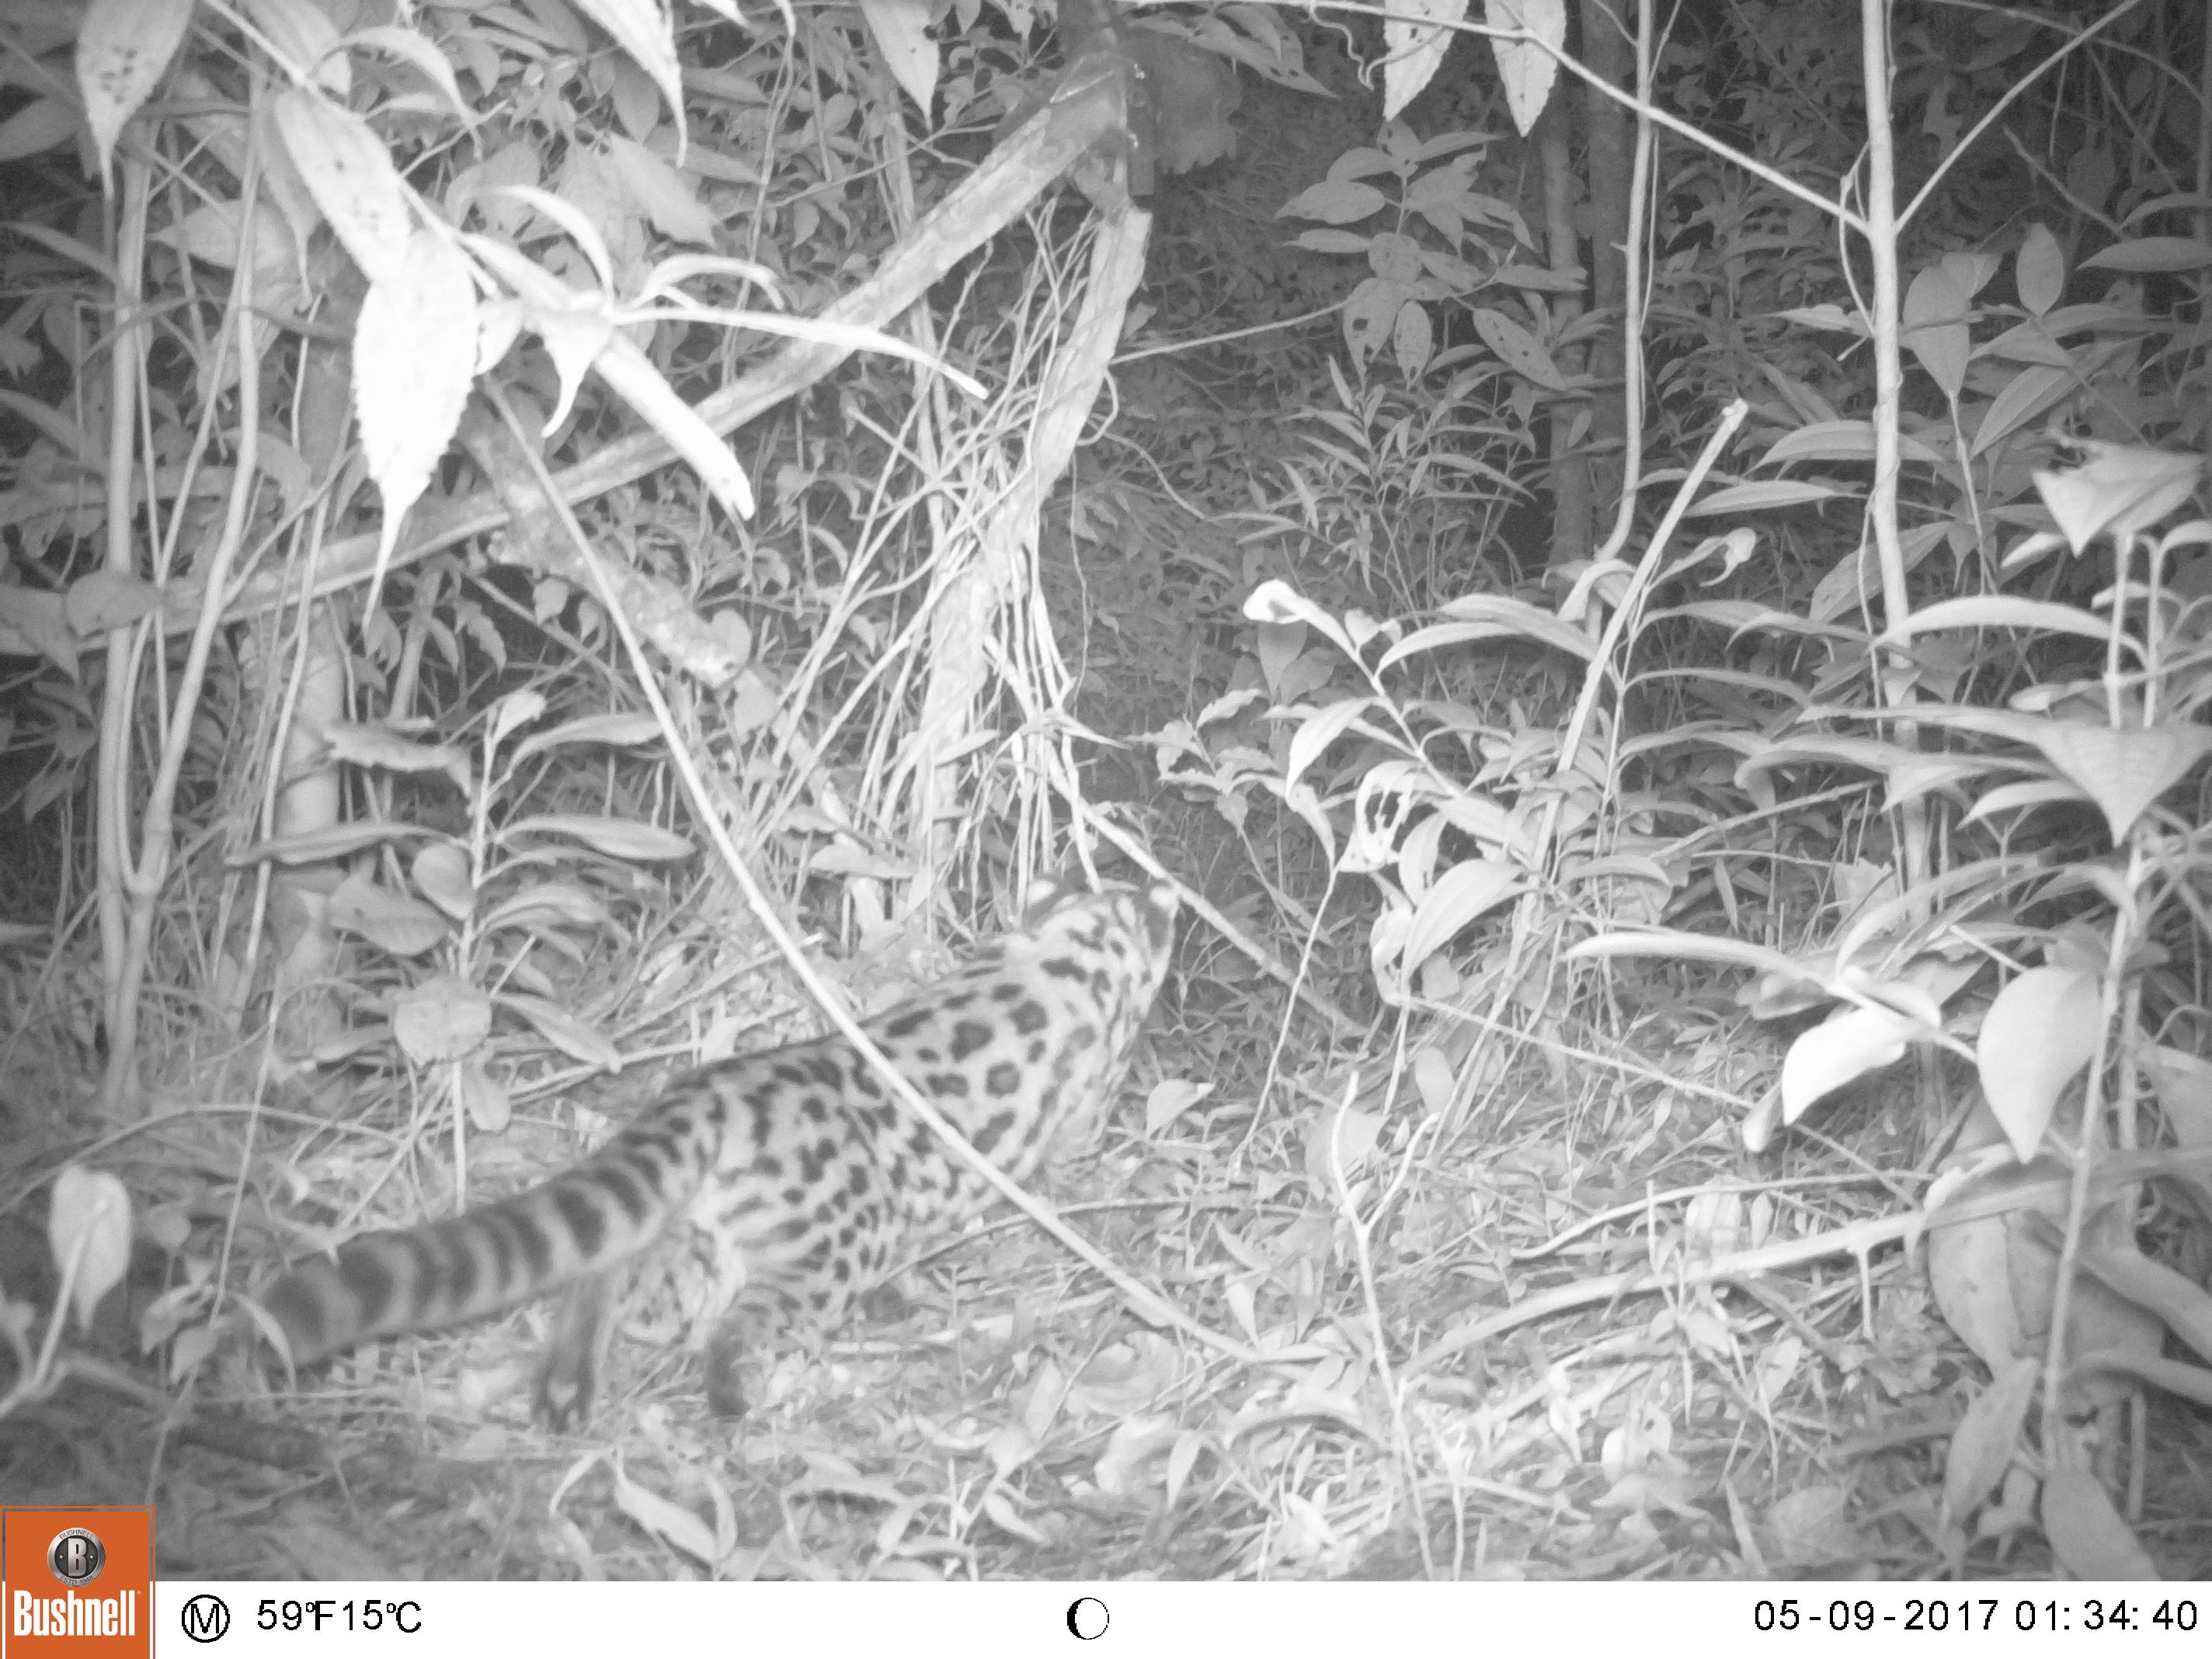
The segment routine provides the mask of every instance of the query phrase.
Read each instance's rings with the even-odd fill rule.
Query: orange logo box
[[[0,1509],[0,1659],[150,1659],[152,1650],[153,1512],[149,1508]]]

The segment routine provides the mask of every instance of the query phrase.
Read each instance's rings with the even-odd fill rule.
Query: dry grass
[[[1915,1107],[1903,1087],[1868,1090],[1760,1160],[1741,1152],[1733,1107],[1775,1063],[1680,1006],[1644,1014],[1620,1047],[1553,1048],[1489,1036],[1443,1055],[1457,1086],[1435,1110],[1413,1080],[1435,1064],[1409,1056],[1393,1090],[1378,1048],[1332,1050],[1296,1026],[1255,1133],[1249,1119],[1279,1030],[1207,1001],[1220,983],[1186,975],[1161,1015],[1140,1082],[1205,1077],[1217,1088],[1171,1121],[1146,1131],[1136,1088],[1106,1150],[1062,1189],[1064,1212],[1118,1260],[1217,1329],[1315,1357],[1275,1367],[1243,1367],[1146,1328],[1024,1222],[988,1223],[903,1277],[904,1307],[875,1310],[824,1348],[763,1356],[751,1415],[735,1425],[708,1416],[665,1291],[634,1312],[600,1412],[581,1433],[556,1437],[526,1420],[526,1380],[543,1311],[346,1356],[288,1395],[222,1370],[176,1419],[95,1387],[72,1387],[0,1425],[0,1466],[11,1494],[158,1503],[166,1571],[180,1577],[1537,1577],[1931,1576],[1943,1568],[1932,1535],[1943,1446],[1975,1369],[1931,1308],[1920,1265],[1900,1250],[1819,1255],[1790,1272],[1732,1281],[1729,1258],[1776,1238],[1814,1239],[1893,1208],[1887,1173],[1908,1167]],[[247,1153],[240,1114],[175,1115],[111,1143],[105,1160],[149,1206],[218,1212],[223,1172],[242,1159],[258,1193],[324,1132],[303,1114],[267,1113]],[[2212,1540],[2203,1500],[2212,1435],[2202,1417],[2164,1407],[2148,1421],[2141,1532],[2175,1577],[2203,1570]],[[386,1154],[360,1153],[358,1181],[375,1216],[410,1213]],[[1984,1547],[1970,1576],[2043,1571],[2039,1553]],[[558,1162],[564,1137],[531,1132],[517,1170]],[[358,1118],[374,1146],[405,1113],[390,1096]],[[119,1369],[131,1350],[125,1318],[88,1340]],[[238,1235],[240,1261],[271,1242],[251,1206]],[[1600,1291],[1656,1267],[1668,1282],[1618,1296]],[[435,1142],[409,1166],[437,1176]]]

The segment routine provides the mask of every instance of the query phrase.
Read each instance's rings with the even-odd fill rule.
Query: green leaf
[[[1595,653],[1595,641],[1578,628],[1543,607],[1504,595],[1476,594],[1453,599],[1440,608],[1443,613],[1464,623],[1474,623],[1496,636],[1517,637],[1557,648],[1587,662]]]
[[[656,719],[647,712],[610,712],[573,720],[544,732],[535,733],[519,744],[514,754],[517,760],[552,747],[573,744],[601,744],[619,747],[641,747],[657,742],[661,732]]]
[[[521,1016],[563,1053],[585,1064],[617,1073],[622,1067],[622,1054],[592,1027],[574,1018],[556,1005],[543,998],[508,991],[495,997],[494,1001]]]
[[[253,845],[231,856],[228,861],[234,867],[267,861],[289,866],[337,860],[369,847],[430,833],[413,825],[380,820],[369,820],[270,839]]]
[[[343,763],[410,775],[434,771],[451,774],[455,765],[467,766],[467,752],[454,744],[416,742],[386,726],[340,720],[325,723],[321,731],[332,758]]]
[[[1782,1067],[1783,1121],[1794,1124],[1812,1104],[1859,1077],[1885,1068],[1903,1056],[1909,1042],[1931,1034],[1923,1024],[1887,1009],[1853,1006],[1801,1034],[1790,1045]]]
[[[1375,186],[1347,179],[1332,178],[1306,188],[1278,210],[1276,217],[1299,217],[1333,226],[1348,225],[1375,215],[1388,205],[1388,199]]]
[[[99,1303],[123,1279],[130,1262],[131,1228],[131,1197],[120,1181],[111,1174],[70,1164],[57,1174],[51,1197],[47,1228],[48,1243],[57,1270],[70,1277],[71,1306],[80,1333],[88,1330]]]
[[[428,904],[379,885],[364,872],[356,872],[342,882],[326,902],[325,919],[332,928],[361,935],[394,955],[410,958],[428,951],[446,938],[449,928],[442,915]]]
[[[554,882],[527,887],[501,903],[483,917],[480,928],[487,934],[513,926],[533,931],[566,924],[593,930],[611,924],[611,920],[602,903],[582,889],[569,883]]]
[[[1984,1018],[1977,1043],[1977,1063],[1985,1101],[2022,1164],[2034,1157],[2060,1094],[2094,1055],[2103,1024],[2097,977],[2075,970],[2045,965],[2019,974],[1998,993]]]
[[[2103,642],[2110,636],[2110,625],[2090,612],[2072,606],[2010,596],[1991,594],[1937,601],[1901,620],[1899,632],[1907,635],[1956,628],[2018,628],[2045,632],[2071,634]]]
[[[628,820],[577,814],[549,814],[519,819],[503,827],[498,837],[502,846],[531,836],[559,836],[576,839],[611,857],[651,862],[689,857],[695,850],[689,840],[657,826]]]
[[[459,1060],[476,1051],[490,1033],[491,1004],[479,988],[456,975],[441,973],[399,992],[392,1001],[391,1030],[402,1051],[416,1064],[425,1065]]]
[[[1484,858],[1462,861],[1444,872],[1417,905],[1403,947],[1405,967],[1416,969],[1427,957],[1446,945],[1462,929],[1486,912],[1516,896],[1524,885],[1523,872],[1512,866]]]
[[[1284,781],[1286,785],[1296,783],[1305,770],[1366,710],[1376,704],[1375,698],[1351,696],[1316,711],[1306,712],[1293,732],[1288,747]]]

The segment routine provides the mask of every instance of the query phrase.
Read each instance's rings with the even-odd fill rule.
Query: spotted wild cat
[[[533,1187],[441,1222],[362,1235],[283,1274],[260,1298],[285,1333],[295,1362],[307,1364],[368,1340],[482,1318],[559,1291],[565,1294],[537,1378],[536,1408],[557,1427],[588,1408],[624,1288],[635,1260],[683,1221],[705,1234],[713,1266],[712,1305],[721,1311],[708,1348],[708,1398],[720,1413],[744,1409],[731,1367],[753,1322],[779,1306],[827,1328],[882,1279],[927,1232],[945,1229],[981,1207],[989,1188],[902,1106],[845,1038],[836,1034],[706,1065],[674,1081],[594,1154]],[[1019,930],[997,939],[947,978],[863,1024],[889,1060],[981,1152],[1018,1181],[1030,1176],[1053,1152],[1087,1140],[1123,1079],[1140,1028],[1165,974],[1177,903],[1171,886],[1073,892],[1049,885]]]

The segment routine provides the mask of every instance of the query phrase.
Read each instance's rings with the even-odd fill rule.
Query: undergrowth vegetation
[[[12,189],[0,250],[0,1492],[20,1499],[157,1503],[167,1575],[1194,1576],[2201,1576],[2212,1568],[2212,1026],[2203,814],[2211,680],[2212,41],[2195,0],[1995,10],[1761,0],[1620,15],[1655,119],[1611,162],[1571,66],[1605,3],[1419,9],[1492,27],[1438,58],[1404,27],[1237,4],[1144,15],[1218,102],[1077,133],[1097,80],[1026,6],[683,7],[560,0],[494,9],[363,0],[35,1],[0,23],[0,153]],[[1185,1314],[1279,1363],[1239,1364],[1148,1322],[1025,1225],[995,1220],[918,1267],[905,1311],[783,1358],[742,1426],[707,1416],[672,1296],[641,1296],[597,1419],[569,1437],[528,1424],[523,1320],[362,1349],[296,1378],[231,1338],[265,1266],[510,1189],[572,1160],[672,1069],[819,1029],[786,969],[793,935],[852,1004],[881,1006],[1011,917],[1030,877],[1069,864],[1176,878],[1193,912],[1133,1098],[1057,1207]],[[1887,59],[1869,88],[1861,27],[1888,17]]]

